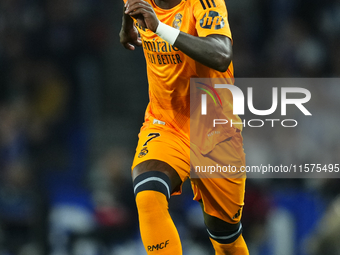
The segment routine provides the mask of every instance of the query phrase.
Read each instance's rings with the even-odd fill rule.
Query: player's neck
[[[155,4],[159,7],[163,9],[170,9],[181,3],[182,0],[154,0]]]

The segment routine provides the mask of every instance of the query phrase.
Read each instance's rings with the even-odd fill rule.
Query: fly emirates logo
[[[177,64],[181,64],[182,60],[178,49],[172,45],[158,37],[157,36],[157,41],[155,38],[151,40],[148,40],[142,39],[143,47],[147,58],[150,63],[160,65]],[[137,22],[136,25],[138,28],[143,30]]]
[[[143,47],[146,53],[146,55],[150,63],[155,64],[161,65],[176,64],[181,64],[182,62],[180,55],[181,54],[178,54],[179,49],[178,49],[172,45],[171,45],[165,41],[152,39],[154,40],[143,40]]]

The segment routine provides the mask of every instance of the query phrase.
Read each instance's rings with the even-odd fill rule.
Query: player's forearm
[[[198,37],[194,36],[181,32],[175,41],[174,46],[193,59],[201,63],[202,64],[221,72],[225,72],[228,68],[231,62],[232,58],[232,48],[230,39],[224,36],[218,35],[214,35],[206,37]]]

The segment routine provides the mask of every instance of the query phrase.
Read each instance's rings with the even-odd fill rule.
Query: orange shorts
[[[151,123],[141,130],[135,156],[133,162],[132,169],[140,163],[151,159],[165,162],[175,169],[183,182],[190,177],[190,170],[195,171],[195,166],[204,164],[226,166],[230,165],[240,169],[240,167],[245,165],[245,155],[243,151],[242,136],[238,133],[230,139],[217,144],[213,150],[204,156],[201,152],[192,145],[190,149],[190,143],[188,139],[180,135],[173,129],[156,121],[156,124],[151,118]],[[240,220],[244,203],[245,183],[245,175],[232,176],[228,175],[220,176],[204,174],[200,179],[194,174],[191,178],[191,183],[194,195],[194,200],[198,201],[202,200],[205,212],[210,215],[221,219],[227,222],[234,224]],[[171,194],[173,195],[181,194],[181,189]]]

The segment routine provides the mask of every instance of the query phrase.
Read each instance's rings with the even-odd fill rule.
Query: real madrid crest
[[[174,20],[172,24],[173,27],[177,29],[180,29],[180,27],[182,23],[182,19],[183,15],[181,13],[177,13],[175,16]]]
[[[141,158],[145,156],[145,154],[146,156],[148,152],[149,152],[147,148],[148,147],[144,147],[144,149],[143,147],[138,156],[138,158]]]

